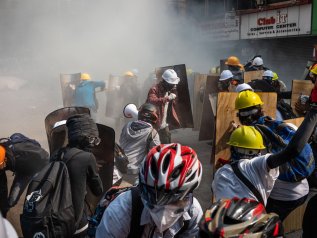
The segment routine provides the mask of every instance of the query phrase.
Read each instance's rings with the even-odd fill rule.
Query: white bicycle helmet
[[[150,207],[154,205],[166,205],[183,199],[190,193],[199,186],[202,175],[202,167],[196,153],[192,148],[175,143],[173,144],[162,144],[151,149],[144,160],[139,174],[140,178],[141,195],[142,197]]]

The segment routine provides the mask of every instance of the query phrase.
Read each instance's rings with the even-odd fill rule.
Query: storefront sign
[[[303,5],[280,9],[255,13],[241,16],[241,39],[267,38],[276,37],[290,36],[311,34],[311,14],[312,8],[311,4]]]
[[[239,40],[239,23],[240,25],[239,17],[234,14],[231,13],[227,13],[224,18],[225,19],[216,19],[209,21],[201,23],[200,24],[199,26],[204,40],[218,41],[231,40]]]

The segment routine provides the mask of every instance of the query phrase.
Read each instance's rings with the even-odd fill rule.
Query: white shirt
[[[307,179],[304,179],[298,182],[288,182],[277,179],[275,183],[274,187],[270,195],[270,198],[281,201],[293,201],[301,198],[305,196],[309,193],[309,187]]]
[[[96,238],[125,238],[129,235],[130,229],[131,218],[132,210],[132,198],[131,191],[128,191],[121,194],[113,201],[110,204],[104,213],[101,221],[96,231]],[[155,228],[155,225],[150,215],[149,211],[145,206],[142,212],[141,218],[140,225],[145,225],[143,234],[141,238],[148,238],[154,228],[155,230],[152,237],[157,238],[171,238],[182,228],[183,224],[183,220],[190,220],[188,228],[180,237],[189,238],[198,236],[199,230],[198,224],[202,217],[203,213],[200,205],[198,201],[194,197],[193,203],[189,211],[184,213],[183,217],[173,225],[166,231],[164,235],[158,232]]]
[[[268,169],[267,163],[267,159],[271,154],[267,154],[249,160],[247,159],[243,159],[239,160],[238,166],[243,175],[257,188],[261,195],[266,206],[266,202],[273,188],[274,184],[276,180],[279,175],[279,171],[278,167],[273,169]],[[243,198],[251,198],[257,200],[255,196],[250,190],[235,174],[232,169],[231,165],[227,164],[220,168],[215,174],[214,179],[212,183],[212,187],[214,195],[217,201],[223,198],[228,198],[230,199],[234,197]]]

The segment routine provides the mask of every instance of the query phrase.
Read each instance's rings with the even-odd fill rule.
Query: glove
[[[175,99],[176,98],[176,94],[172,93],[168,96],[167,97],[169,101],[171,101]]]

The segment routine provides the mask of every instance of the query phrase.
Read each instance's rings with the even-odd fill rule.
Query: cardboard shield
[[[226,144],[229,140],[231,133],[234,129],[232,123],[240,124],[239,119],[237,116],[237,110],[235,110],[235,100],[238,94],[239,93],[234,93],[220,92],[218,95],[217,109],[216,126],[216,145],[215,156],[210,158],[213,165],[217,165],[217,160],[221,158],[226,160],[230,159],[230,146]],[[268,92],[257,92],[264,104],[263,106],[264,114],[271,117],[275,118],[276,111],[277,95],[276,93]]]
[[[68,107],[73,106],[73,101],[75,90],[75,89],[80,82],[80,77],[81,73],[76,73],[74,74],[60,74],[60,80],[61,88],[62,92],[63,104],[64,107]]]
[[[291,106],[294,112],[297,113],[295,109],[295,104],[300,96],[303,95],[308,95],[308,97],[311,93],[312,88],[313,90],[314,84],[310,81],[312,80],[292,80],[292,89],[291,102]]]
[[[218,92],[218,84],[219,76],[214,76],[208,75],[207,78],[204,94],[202,111],[200,128],[199,135],[199,140],[207,140],[214,139],[215,129],[215,121],[216,111],[213,110],[213,106],[211,106],[217,103],[212,100],[216,100],[216,96]]]
[[[206,84],[207,79],[207,75],[205,74],[196,74],[195,77],[193,101],[193,108],[194,130],[196,131],[200,129],[201,120],[203,108],[204,95]]]
[[[96,159],[98,170],[98,172],[103,184],[103,192],[107,191],[112,185],[113,176],[114,160],[115,135],[115,132],[113,128],[97,123],[98,130],[101,141],[99,145],[91,149]],[[91,211],[94,211],[97,205],[101,198],[101,196],[96,197],[92,193],[88,188],[88,192],[86,196],[86,200]]]
[[[253,80],[258,79],[262,79],[262,76],[264,72],[264,70],[260,70],[256,71],[250,71],[244,72],[244,83],[247,83],[252,81]]]
[[[45,127],[48,141],[49,149],[51,154],[56,150],[66,145],[67,141],[67,133],[66,126],[65,124],[67,119],[71,116],[77,114],[89,114],[90,116],[90,112],[88,108],[82,107],[66,107],[64,108],[58,109],[48,114],[45,119]]]
[[[180,121],[182,128],[192,128],[194,127],[192,111],[191,106],[189,90],[185,64],[180,64],[182,65],[164,66],[166,67],[156,68],[156,70],[155,70],[157,78],[161,81],[162,80],[162,75],[166,69],[174,69],[180,79],[180,81],[177,87],[178,102],[176,108],[175,106],[176,112],[179,116]]]

